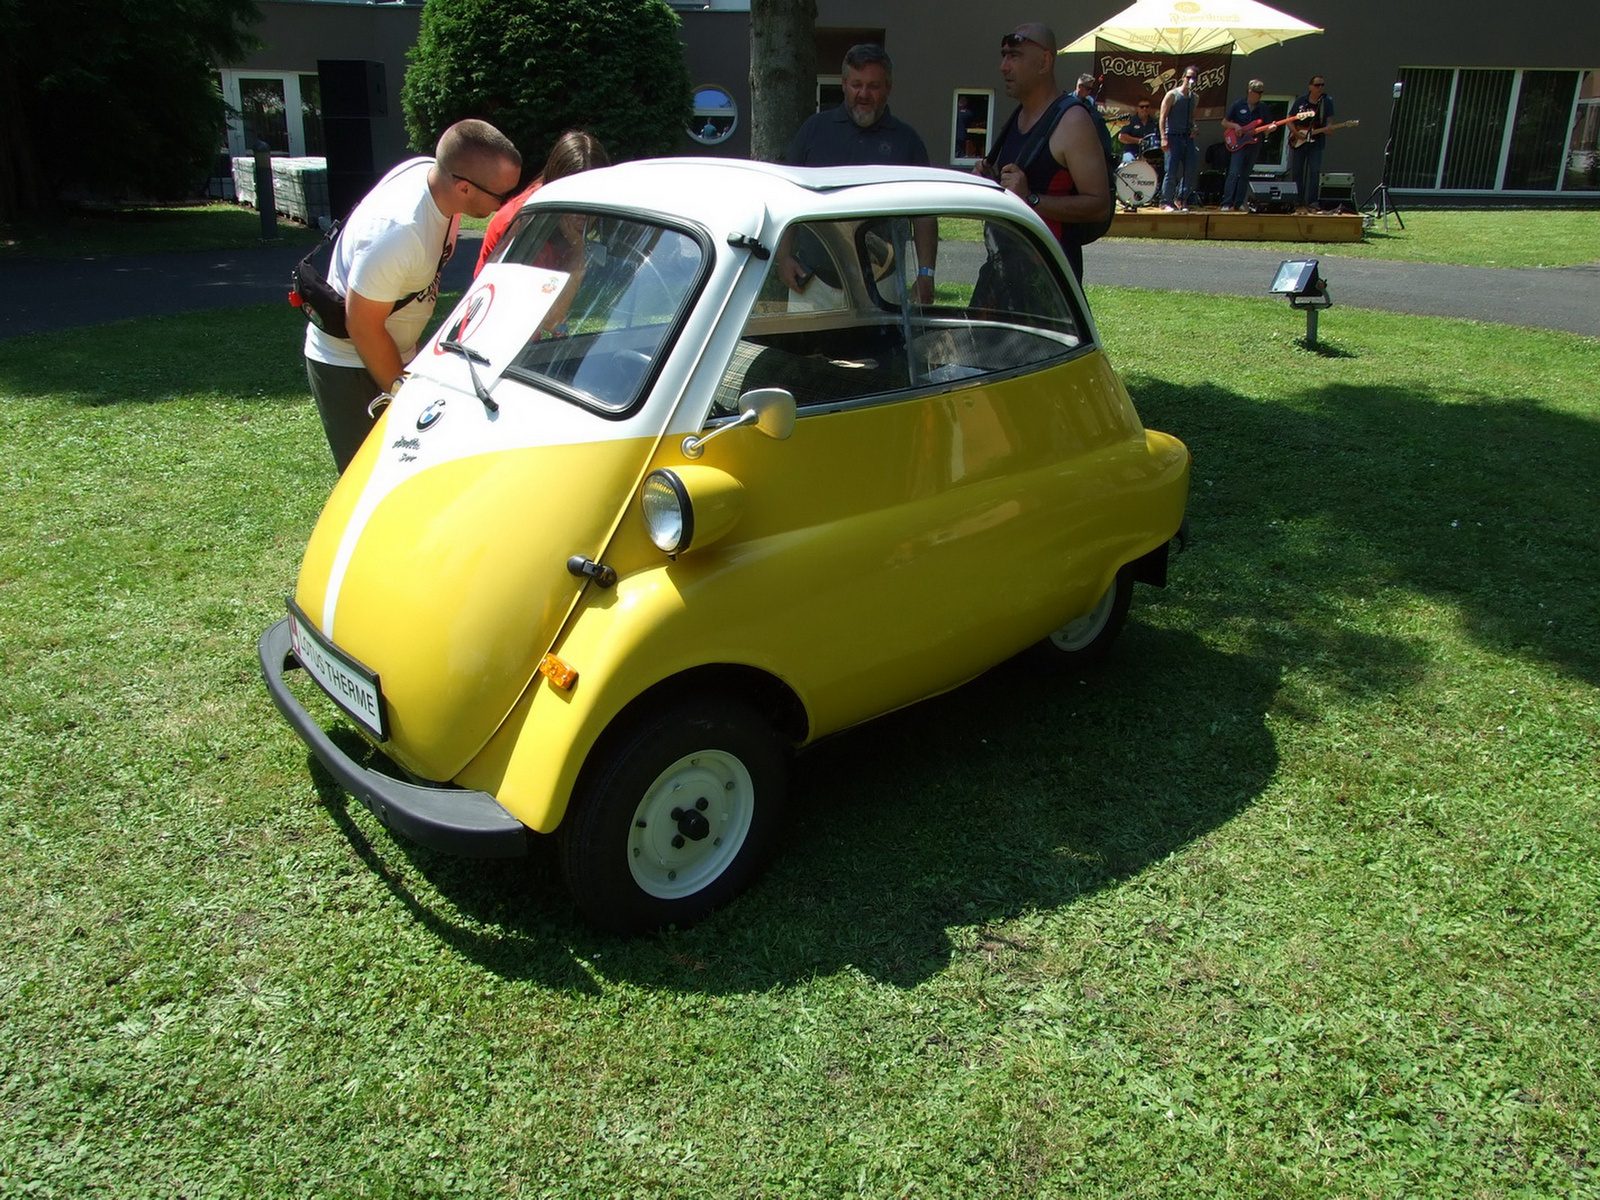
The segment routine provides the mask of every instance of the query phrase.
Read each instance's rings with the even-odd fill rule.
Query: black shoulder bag
[[[1114,192],[1116,158],[1111,145],[1108,128],[1096,110],[1073,93],[1063,93],[1031,128],[1020,146],[1015,163],[1025,174],[1047,143],[1050,135],[1067,110],[1077,103],[1083,105],[1094,123],[1106,159],[1108,188]],[[1113,196],[1108,194],[1107,210],[1103,219],[1089,222],[1073,221],[1060,223],[1062,242],[1083,246],[1098,240],[1110,229],[1116,211]],[[1012,113],[985,160],[991,172],[998,178],[998,170],[995,162],[999,149],[1017,122],[1020,112],[1020,107]]]
[[[291,273],[291,288],[288,298],[291,305],[302,309],[308,320],[325,333],[335,338],[348,339],[344,296],[335,289],[328,280],[334,249],[342,227],[336,221],[329,229],[322,242],[296,264]],[[426,287],[394,302],[391,315],[426,294],[433,285]],[[447,234],[435,278],[435,284],[456,243]]]

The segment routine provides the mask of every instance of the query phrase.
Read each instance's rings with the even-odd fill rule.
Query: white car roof
[[[757,233],[763,212],[780,224],[804,217],[823,217],[887,211],[993,210],[1004,203],[1004,189],[994,182],[969,173],[930,167],[880,166],[801,168],[742,159],[679,158],[637,160],[560,179],[536,194],[535,201],[631,208]]]

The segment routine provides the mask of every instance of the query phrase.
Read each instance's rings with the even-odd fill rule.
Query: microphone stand
[[[1389,217],[1393,216],[1401,229],[1405,229],[1403,218],[1391,202],[1389,185],[1391,161],[1395,135],[1395,126],[1398,104],[1402,90],[1402,82],[1398,81],[1394,83],[1388,133],[1385,146],[1381,181],[1368,198],[1367,205],[1375,219],[1381,216],[1387,234]]]

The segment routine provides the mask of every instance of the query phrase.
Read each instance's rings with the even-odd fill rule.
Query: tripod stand
[[[1391,160],[1394,143],[1396,115],[1403,82],[1397,81],[1393,86],[1393,94],[1387,139],[1385,146],[1381,181],[1368,198],[1367,208],[1375,220],[1381,217],[1386,234],[1391,214],[1402,229],[1406,228],[1403,219],[1391,202],[1389,184]]]

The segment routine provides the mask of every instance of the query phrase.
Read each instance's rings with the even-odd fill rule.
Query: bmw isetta
[[[1037,214],[988,180],[933,168],[798,169],[707,159],[641,161],[562,179],[534,194],[487,265],[426,346],[328,501],[306,549],[287,615],[260,639],[261,666],[276,706],[336,779],[394,831],[443,852],[482,857],[517,856],[548,834],[575,902],[595,925],[625,933],[694,921],[746,888],[779,841],[788,755],[820,738],[954,687],[1024,651],[1071,665],[1102,654],[1121,628],[1134,582],[1165,584],[1168,547],[1183,526],[1191,459],[1179,440],[1144,428],[1099,342],[1087,303]],[[326,730],[341,711],[380,755],[350,755]],[[318,688],[289,684],[302,668]]]

